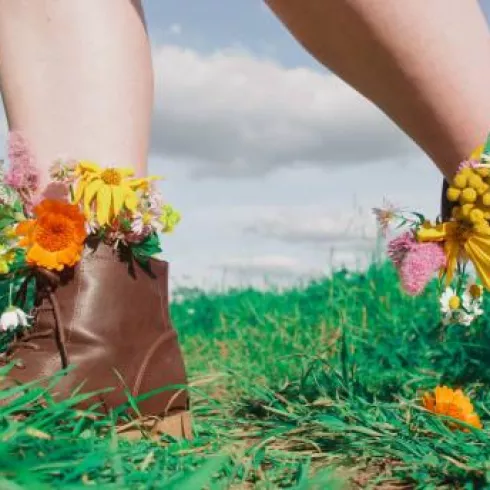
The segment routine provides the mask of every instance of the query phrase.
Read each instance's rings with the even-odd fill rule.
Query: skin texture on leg
[[[427,153],[447,178],[452,178],[458,166],[478,145],[483,144],[490,127],[490,93],[488,87],[490,76],[490,33],[484,16],[476,0],[412,0],[408,1],[352,0],[265,0],[297,40],[318,60],[379,107]]]
[[[153,97],[153,76],[150,47],[141,6],[136,0],[0,0],[0,84],[10,130],[22,131],[28,140],[40,166],[42,183],[47,184],[49,165],[59,156],[91,160],[102,166],[135,167],[137,175],[144,175],[146,171]]]

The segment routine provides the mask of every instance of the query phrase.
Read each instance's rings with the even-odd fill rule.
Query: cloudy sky
[[[165,237],[164,248],[171,266],[171,286],[192,285],[217,288],[240,284],[289,284],[327,273],[331,266],[363,267],[373,247],[376,230],[370,209],[383,203],[383,197],[399,205],[421,210],[431,216],[437,215],[441,180],[439,172],[419,149],[376,108],[313,60],[291,37],[260,0],[235,1],[225,0],[144,0],[148,25],[153,44],[156,91],[150,172],[166,175],[162,188],[169,201],[183,213],[183,220],[173,235]],[[490,0],[482,0],[483,7],[490,12]]]

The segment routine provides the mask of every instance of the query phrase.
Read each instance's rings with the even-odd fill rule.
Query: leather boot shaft
[[[170,322],[168,306],[168,262],[150,259],[150,274],[138,264],[125,262],[108,246],[102,244],[95,250],[86,248],[83,258],[75,268],[66,270],[61,275],[59,284],[46,293],[46,288],[38,283],[36,323],[32,341],[36,348],[19,350],[14,357],[21,358],[20,368],[16,368],[15,378],[26,381],[43,376],[48,376],[69,365],[74,367],[54,389],[55,396],[66,398],[83,383],[82,392],[91,392],[115,386],[112,392],[99,396],[87,404],[101,401],[106,412],[127,401],[126,389],[134,397],[172,385],[184,385],[188,382],[176,332]],[[142,414],[160,415],[168,411],[186,410],[188,406],[188,394],[174,388],[137,403]]]

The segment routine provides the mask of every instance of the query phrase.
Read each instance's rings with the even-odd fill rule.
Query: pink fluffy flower
[[[409,294],[414,296],[421,294],[434,274],[446,265],[446,258],[442,246],[436,243],[416,243],[405,256],[399,269],[402,288]]]
[[[401,235],[395,238],[389,242],[387,250],[388,257],[391,259],[395,266],[395,267],[399,268],[403,260],[406,255],[417,242],[412,232],[406,232]]]
[[[393,262],[399,273],[402,287],[409,295],[418,295],[424,290],[427,284],[435,273],[446,265],[446,259],[442,245],[435,243],[418,243],[412,232],[407,232],[389,242],[387,254]]]
[[[34,158],[30,152],[28,144],[22,135],[17,132],[10,132],[8,136],[8,155],[10,164],[5,176],[5,183],[10,186],[21,192],[23,196],[33,194],[37,191],[39,184],[39,175]]]

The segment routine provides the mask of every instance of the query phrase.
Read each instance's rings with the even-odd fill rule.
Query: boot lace
[[[67,354],[65,333],[62,327],[59,303],[54,293],[60,282],[60,279],[58,275],[46,269],[40,268],[35,268],[26,278],[22,284],[16,297],[16,304],[26,305],[29,283],[35,279],[36,294],[36,304],[32,310],[33,324],[29,329],[25,329],[17,334],[6,350],[0,357],[0,364],[7,364],[11,362],[18,350],[25,349],[39,351],[41,347],[36,340],[52,337],[54,335],[60,354],[63,368],[68,367],[68,358]],[[53,327],[40,329],[38,325],[39,312],[48,311],[52,313],[54,321]],[[16,359],[15,366],[22,369],[26,367],[22,359]],[[43,300],[47,300],[49,305],[46,309],[46,302]]]

